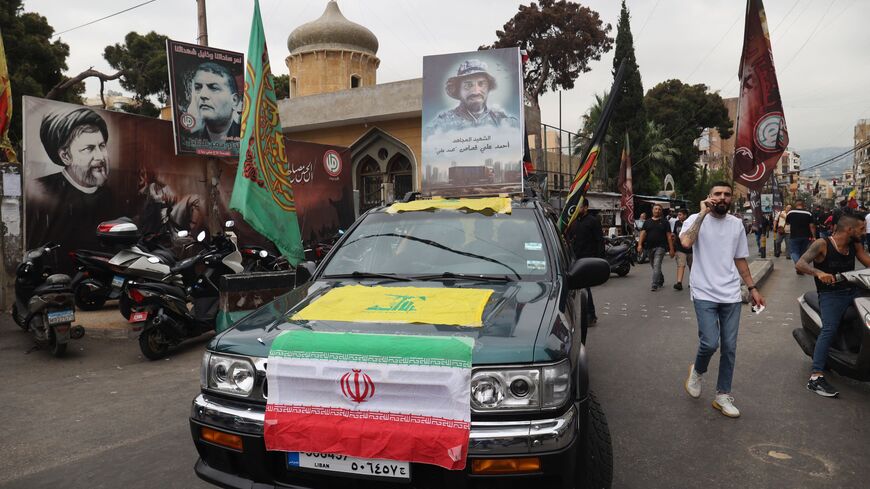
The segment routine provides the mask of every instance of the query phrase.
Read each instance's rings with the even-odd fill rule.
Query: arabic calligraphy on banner
[[[503,150],[511,147],[509,139],[505,139],[501,144],[492,144],[492,136],[487,135],[479,137],[460,137],[452,140],[451,145],[443,145],[435,148],[435,154],[440,155],[454,153],[478,152],[481,154],[496,150]]]
[[[289,179],[292,184],[297,184],[308,183],[312,181],[314,177],[313,164],[310,162],[303,164],[298,164],[290,163],[289,167],[290,167]]]

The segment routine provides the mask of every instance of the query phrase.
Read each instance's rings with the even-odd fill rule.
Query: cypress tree
[[[619,101],[615,107],[608,131],[610,141],[608,145],[607,160],[608,190],[616,189],[620,155],[624,145],[626,132],[628,133],[632,150],[632,161],[637,162],[646,151],[645,137],[646,115],[643,101],[644,93],[640,72],[636,61],[630,24],[630,14],[623,0],[618,24],[612,73],[614,77],[621,62],[626,60],[625,74]],[[648,163],[639,168],[639,173],[634,173],[635,191],[642,189],[646,190],[649,178]]]

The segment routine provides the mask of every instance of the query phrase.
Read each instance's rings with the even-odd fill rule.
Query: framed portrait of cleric
[[[522,98],[523,89],[519,48],[506,48],[429,56],[423,58],[422,187],[424,192],[440,195],[463,195],[520,191],[522,187],[523,125],[524,118]]]
[[[227,157],[237,157],[239,152],[240,123],[244,100],[244,63],[243,54],[209,47],[167,40],[167,56],[176,154],[192,154]]]

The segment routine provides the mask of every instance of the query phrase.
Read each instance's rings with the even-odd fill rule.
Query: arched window
[[[381,197],[380,195],[383,178],[379,164],[375,160],[370,157],[366,157],[359,165],[359,178],[360,198],[361,202],[360,209],[360,214],[371,208],[381,205]]]
[[[393,183],[394,196],[396,200],[400,200],[404,197],[406,193],[413,190],[412,171],[411,163],[407,157],[401,154],[396,154],[388,165],[388,180]]]
[[[292,77],[290,81],[289,96],[292,97],[296,96],[297,92],[297,81],[295,77]]]
[[[350,88],[356,88],[360,87],[361,83],[361,77],[358,75],[351,75],[350,82]]]

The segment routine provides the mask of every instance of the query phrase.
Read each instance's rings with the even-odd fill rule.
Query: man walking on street
[[[788,246],[787,238],[789,231],[789,227],[786,223],[786,218],[791,209],[791,205],[787,205],[783,210],[778,213],[774,221],[774,230],[775,234],[774,253],[774,257],[780,257],[782,250],[782,244],[785,240],[786,246],[786,254],[788,255]]]
[[[604,258],[604,238],[601,223],[597,217],[589,213],[588,204],[588,199],[583,199],[578,216],[575,220],[572,226],[572,248],[576,259],[589,257]],[[586,292],[588,300],[587,307],[589,324],[595,324],[597,321],[593,300],[590,288],[586,288]]]
[[[637,247],[638,254],[646,247],[653,271],[652,278],[651,291],[656,291],[664,285],[664,277],[661,271],[662,263],[666,251],[673,259],[675,252],[670,225],[663,216],[663,210],[661,205],[655,204],[652,209],[652,218],[645,221],[644,225],[641,231]]]
[[[835,274],[854,270],[856,257],[866,267],[870,266],[870,257],[861,244],[866,229],[863,215],[847,210],[835,220],[833,236],[814,241],[796,264],[796,269],[802,273],[814,276],[819,301],[822,329],[817,339],[813,355],[811,375],[806,388],[824,397],[836,397],[838,393],[825,378],[823,372],[827,359],[829,348],[837,332],[844,314],[856,296],[857,288],[847,282],[835,283]]]
[[[687,248],[682,246],[679,236],[685,221],[688,217],[688,212],[686,208],[682,208],[677,211],[677,220],[674,225],[674,229],[673,233],[676,238],[674,240],[675,256],[677,264],[677,273],[676,282],[673,287],[677,290],[683,290],[682,283],[684,276],[687,265],[690,269],[692,265],[692,252],[691,247]]]
[[[808,211],[804,209],[804,203],[801,199],[795,202],[795,208],[789,212],[786,218],[786,224],[790,226],[789,250],[792,260],[796,264],[809,246],[810,241],[815,240],[816,230],[813,215]],[[798,271],[799,275],[802,272]]]
[[[737,417],[741,414],[734,404],[734,399],[731,395],[732,380],[735,366],[736,348],[741,307],[740,279],[748,286],[754,305],[764,306],[764,299],[753,283],[747,262],[748,244],[741,219],[728,214],[732,204],[733,188],[729,182],[715,182],[707,199],[700,203],[700,212],[689,217],[683,225],[680,239],[683,246],[692,248],[694,255],[694,266],[691,270],[690,279],[692,298],[697,316],[700,341],[694,364],[690,365],[689,374],[683,387],[692,398],[700,398],[702,376],[707,370],[712,356],[721,344],[717,391],[712,405],[724,415],[730,417]]]

